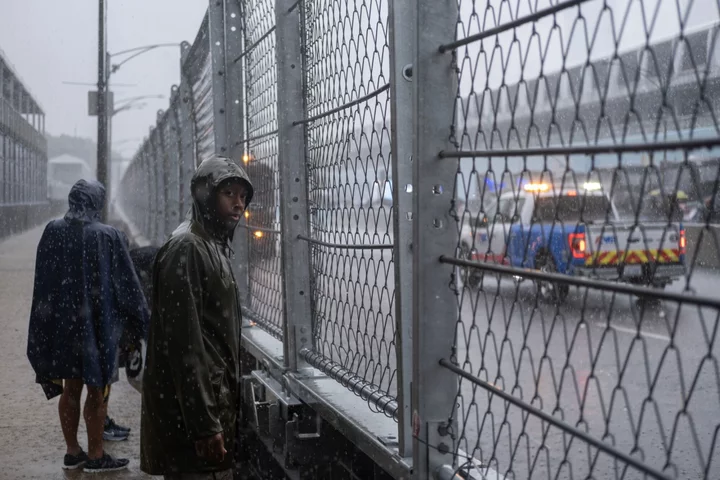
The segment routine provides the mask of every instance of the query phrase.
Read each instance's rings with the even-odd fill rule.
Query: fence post
[[[454,272],[452,267],[438,262],[442,254],[454,256],[457,243],[456,224],[449,214],[455,183],[456,163],[439,158],[439,152],[452,149],[450,128],[453,123],[457,78],[453,54],[439,52],[440,45],[455,41],[457,14],[457,0],[434,0],[412,2],[416,9],[416,48],[413,72],[415,123],[413,181],[415,214],[413,236],[414,272],[413,377],[413,432],[416,438],[414,445],[414,475],[416,479],[431,479],[443,464],[453,465],[453,440],[450,435],[457,420],[451,418],[458,388],[457,376],[439,365],[439,361],[451,355],[455,334],[454,322],[458,315],[456,298],[450,286]]]
[[[240,161],[244,152],[244,128],[243,77],[243,61],[234,61],[241,55],[243,46],[242,22],[240,6],[238,0],[224,0],[225,57],[225,100],[227,144],[229,156],[235,160]]]
[[[412,267],[413,203],[412,176],[413,118],[411,65],[414,60],[415,23],[414,18],[416,11],[413,5],[414,0],[389,0],[390,89],[392,133],[392,181],[394,245],[394,260],[397,346],[396,350],[398,370],[398,426],[399,452],[402,457],[412,457],[411,401],[412,369],[413,275]]]
[[[241,55],[243,46],[242,21],[240,6],[238,0],[224,0],[224,16],[225,48],[224,52],[225,72],[224,80],[225,92],[225,113],[226,143],[228,150],[228,156],[241,164],[244,152],[244,115],[243,88],[243,61],[233,61]],[[235,252],[235,276],[243,305],[249,305],[249,254],[248,229],[242,226],[236,230],[233,242],[233,248]]]
[[[180,67],[181,75],[181,81],[179,89],[180,98],[179,111],[179,116],[181,131],[181,149],[180,153],[181,175],[181,182],[183,189],[181,196],[181,202],[182,208],[181,215],[185,215],[189,209],[192,202],[190,188],[190,181],[193,175],[196,165],[195,154],[196,150],[194,144],[194,125],[192,108],[193,98],[192,89],[186,71],[185,66],[190,49],[190,44],[187,42],[182,42],[181,47],[181,63]]]
[[[154,127],[151,125],[146,150],[145,148],[146,162],[149,182],[148,183],[149,190],[148,191],[149,206],[148,211],[148,239],[154,244],[156,244],[157,232],[156,226],[157,208],[156,186],[157,186],[154,164],[155,155],[153,143]]]
[[[167,170],[168,168],[168,177],[171,179],[169,191],[169,208],[167,214],[166,227],[166,231],[168,235],[172,233],[181,221],[182,216],[181,209],[180,185],[182,168],[181,157],[181,130],[178,115],[181,101],[180,94],[180,90],[178,85],[173,85],[171,89],[170,108],[167,119],[168,124],[167,129],[170,138],[166,140],[169,152]]]
[[[157,122],[158,128],[160,150],[160,163],[161,173],[160,178],[162,183],[162,187],[160,191],[162,206],[162,214],[159,221],[161,228],[161,236],[158,244],[163,244],[169,233],[169,220],[171,204],[171,198],[169,188],[170,183],[171,185],[170,168],[168,126],[170,112],[159,110]]]
[[[304,365],[299,353],[301,348],[312,348],[312,319],[310,281],[310,248],[308,244],[298,239],[298,235],[309,236],[309,217],[307,193],[305,160],[306,156],[305,126],[292,124],[305,118],[305,94],[303,86],[303,71],[301,13],[300,2],[293,0],[275,0],[276,38],[278,141],[278,150],[280,186],[280,207],[283,276],[284,320],[284,347],[285,365],[296,372],[299,366]]]
[[[156,219],[157,229],[157,237],[155,241],[159,245],[163,245],[165,238],[165,227],[166,205],[167,196],[166,191],[165,158],[164,125],[162,121],[164,112],[163,110],[158,110],[156,117],[156,124],[154,140],[154,159],[156,171],[156,201],[157,215]]]
[[[209,44],[209,51],[211,56],[212,74],[213,118],[214,144],[216,154],[227,156],[229,152],[228,143],[227,124],[226,77],[226,52],[224,11],[225,0],[209,0],[208,18]]]

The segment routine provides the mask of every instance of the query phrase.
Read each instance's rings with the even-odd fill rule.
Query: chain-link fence
[[[214,152],[215,147],[212,68],[212,59],[210,54],[209,19],[207,14],[183,65],[184,72],[190,84],[192,103],[192,116],[194,124],[196,155],[198,163],[210,157]]]
[[[716,49],[720,11],[710,0],[665,3],[654,0],[579,0],[526,2],[454,0],[427,2],[308,0],[227,0],[210,6],[241,15],[241,31],[226,27],[218,42],[241,39],[237,50],[215,59],[216,13],[207,16],[194,44],[183,47],[182,83],[123,179],[123,208],[148,237],[160,244],[190,205],[189,181],[195,165],[213,153],[231,152],[246,168],[255,186],[255,196],[239,232],[238,264],[247,279],[245,313],[275,342],[283,341],[283,359],[266,357],[294,374],[308,364],[368,401],[374,420],[398,421],[398,434],[419,478],[449,478],[460,469],[490,478],[717,478],[719,431],[718,303],[712,290],[720,263],[718,232],[720,52]],[[234,104],[241,106],[242,128],[232,129],[224,116]],[[398,451],[388,447],[372,459],[397,466]],[[297,376],[276,379],[291,390]],[[339,407],[331,421],[352,413]],[[304,399],[311,386],[292,392]],[[227,86],[239,78],[238,92]]]
[[[246,132],[243,159],[249,174],[254,183],[255,194],[252,205],[246,214],[249,249],[247,264],[249,271],[250,310],[256,322],[278,338],[282,338],[284,309],[283,303],[280,229],[280,198],[279,194],[277,84],[274,0],[249,0],[242,3],[244,30],[243,53],[232,62],[242,64],[245,77]]]
[[[191,205],[190,194],[190,182],[197,163],[214,152],[212,80],[208,65],[211,61],[209,50],[208,20],[206,16],[194,44],[182,43],[181,85],[171,87],[170,104],[167,110],[158,112],[156,126],[150,128],[150,132],[123,176],[119,191],[120,209],[131,223],[135,225],[146,240],[160,246],[185,217]]]
[[[392,400],[396,394],[396,368],[392,215],[389,78],[388,11],[386,1],[370,0],[350,3],[327,0],[303,3],[305,59],[307,158],[311,237],[306,240],[312,245],[311,256],[313,282],[314,362],[320,361],[326,369],[330,361],[348,371],[343,381],[349,384],[367,382],[366,391],[376,390]]]
[[[449,206],[456,223],[457,252],[446,252],[457,271],[452,287],[458,301],[454,343],[443,364],[460,377],[455,406],[447,415],[458,423],[452,433],[458,465],[470,466],[470,457],[507,478],[717,478],[720,474],[717,413],[720,396],[717,337],[719,304],[710,286],[718,272],[696,268],[695,257],[687,254],[687,227],[694,222],[704,223],[703,235],[713,235],[719,141],[717,92],[720,64],[717,47],[718,6],[710,2],[484,2],[458,1],[457,42],[437,46],[456,60],[457,84],[454,121],[450,141],[456,149],[440,155],[456,165],[456,189]],[[706,242],[701,255],[718,257],[717,241]]]

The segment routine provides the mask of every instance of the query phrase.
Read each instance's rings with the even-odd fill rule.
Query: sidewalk
[[[129,471],[103,475],[91,475],[76,471],[65,472],[61,468],[65,448],[57,412],[57,398],[47,402],[40,387],[34,383],[34,375],[26,356],[28,318],[32,294],[36,247],[43,230],[43,226],[20,235],[8,238],[0,244],[0,372],[0,476],[0,480],[35,479],[40,480],[106,478],[129,480],[160,478],[147,476],[139,471],[140,396],[127,382],[121,369],[121,380],[114,385],[109,404],[109,414],[119,423],[132,428],[129,440],[124,442],[106,442],[106,451],[115,456],[131,459]],[[85,449],[88,443],[82,418],[80,424],[80,443]]]

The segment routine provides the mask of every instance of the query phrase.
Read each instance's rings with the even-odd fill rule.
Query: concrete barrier
[[[720,226],[692,225],[685,225],[686,236],[687,240],[687,249],[686,262],[688,266],[695,259],[695,265],[706,268],[720,268]],[[697,253],[697,258],[694,258]]]
[[[41,224],[58,215],[62,214],[67,205],[65,201],[63,204],[56,202],[43,202],[39,203],[0,205],[0,238],[4,238],[27,230]]]

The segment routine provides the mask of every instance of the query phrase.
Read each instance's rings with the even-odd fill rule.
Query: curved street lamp
[[[108,53],[108,58],[114,57],[130,53],[134,53],[117,64],[112,64],[110,69],[108,72],[108,79],[111,74],[116,72],[122,65],[139,56],[150,51],[160,48],[169,47],[180,47],[181,43],[164,43],[160,44],[155,44],[132,48],[113,53]]]
[[[113,105],[113,110],[112,115],[128,110],[141,107],[146,105],[146,103],[142,103],[138,105],[134,103],[141,100],[150,99],[163,99],[166,97],[163,95],[140,95],[142,96],[128,97],[130,98],[121,99],[118,104]]]

